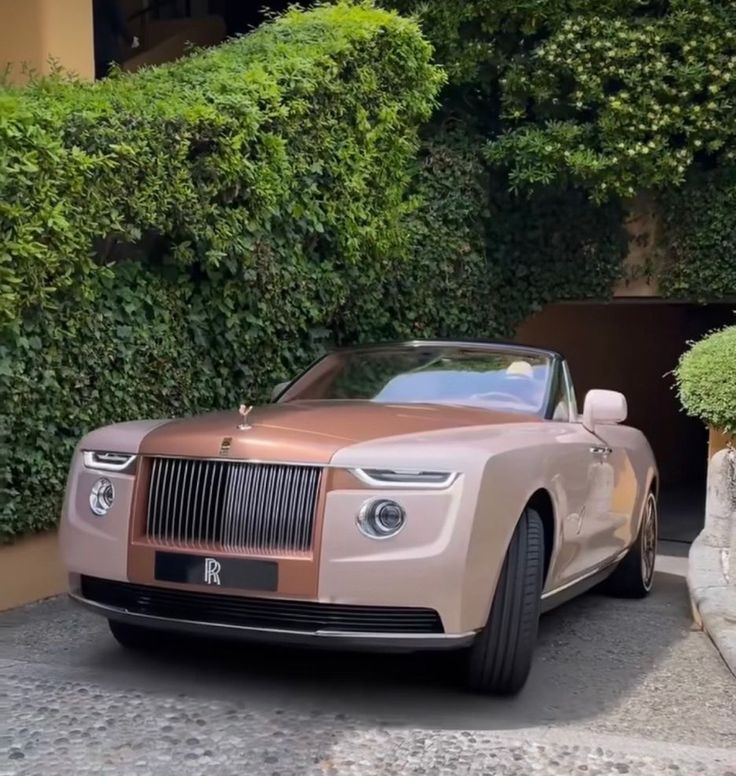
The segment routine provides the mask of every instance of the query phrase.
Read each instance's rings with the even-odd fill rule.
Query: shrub
[[[178,63],[91,86],[45,81],[29,89],[0,91],[0,215],[3,238],[2,313],[6,320],[61,287],[77,284],[96,269],[93,259],[93,240],[110,235],[133,243],[149,232],[162,236],[179,266],[200,261],[205,271],[234,270],[238,264],[265,257],[324,257],[326,245],[347,265],[363,259],[367,248],[385,251],[397,235],[397,218],[406,183],[406,162],[414,148],[414,126],[429,113],[440,76],[428,63],[430,50],[412,23],[369,7],[340,4],[306,13],[294,12],[246,37]]]
[[[138,417],[167,417],[265,397],[271,385],[313,358],[324,338],[341,339],[344,319],[363,330],[374,330],[373,310],[380,310],[386,274],[411,276],[402,226],[418,124],[429,116],[442,76],[430,63],[431,51],[414,23],[363,4],[339,3],[304,12],[294,10],[250,35],[170,65],[90,85],[49,79],[20,90],[0,89],[0,431],[5,435],[1,465],[0,539],[55,523],[69,455],[77,438],[93,426]]]
[[[527,57],[539,43],[547,39],[567,20],[591,13],[591,0],[533,0],[527,3],[515,0],[438,0],[381,0],[381,4],[405,14],[416,13],[424,32],[435,48],[438,59],[447,70],[452,84],[481,90],[490,95],[498,90],[498,79],[509,65],[519,57]],[[646,12],[646,5],[656,6],[657,0],[651,3],[640,0],[600,0],[595,5],[595,15],[608,18],[633,13],[640,15]]]
[[[580,188],[547,188],[518,195],[509,191],[506,179],[483,160],[483,135],[473,123],[456,119],[427,128],[413,187],[417,205],[406,220],[408,241],[412,256],[412,276],[396,272],[383,297],[393,301],[391,319],[414,321],[407,334],[426,336],[510,337],[524,319],[547,304],[565,300],[610,298],[615,281],[620,277],[628,245],[622,209],[614,200],[597,207]]]
[[[503,76],[503,111],[508,123],[508,133],[490,146],[490,158],[510,167],[515,186],[571,179],[588,185],[597,199],[606,199],[611,193],[629,198],[643,189],[661,189],[682,184],[694,161],[733,161],[736,130],[732,117],[736,84],[733,57],[736,52],[736,6],[716,0],[673,0],[665,4],[654,1],[636,2],[612,14],[585,11],[564,16],[553,33],[536,47],[532,56],[518,56]]]
[[[508,172],[513,187],[527,189],[550,185],[582,184],[599,202],[614,196],[631,197],[643,189],[661,189],[682,184],[689,170],[703,163],[731,163],[736,159],[734,109],[736,93],[736,4],[719,0],[541,0],[526,3],[516,0],[442,0],[381,0],[386,5],[417,14],[424,30],[448,70],[454,87],[445,97],[469,106],[488,126],[488,159]]]
[[[688,414],[698,418],[711,427],[732,434],[736,433],[736,382],[732,378],[736,370],[736,326],[731,326],[709,335],[693,345],[681,358],[675,373],[679,397]]]

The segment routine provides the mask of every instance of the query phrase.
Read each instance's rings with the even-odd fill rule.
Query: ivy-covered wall
[[[662,294],[669,297],[706,302],[736,299],[736,166],[725,166],[714,170],[692,172],[685,186],[665,192],[662,197],[666,258],[659,282]]]

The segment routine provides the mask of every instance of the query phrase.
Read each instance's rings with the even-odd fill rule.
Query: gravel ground
[[[522,695],[509,701],[465,695],[454,683],[453,664],[447,657],[357,655],[181,643],[148,656],[126,653],[111,639],[104,622],[60,598],[0,615],[0,776],[113,774],[291,776],[389,776],[395,774],[492,774],[496,776],[538,774],[658,774],[736,776],[736,682],[705,635],[692,629],[681,558],[664,557],[653,596],[642,602],[619,601],[595,595],[585,596],[543,617],[534,671]]]

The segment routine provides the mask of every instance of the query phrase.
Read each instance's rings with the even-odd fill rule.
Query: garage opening
[[[242,0],[208,0],[208,13],[213,14],[218,14],[225,20],[228,36],[246,33],[253,29],[275,14],[283,13],[293,4],[293,0],[268,0],[264,2],[250,2]],[[303,2],[299,4],[306,9],[312,2]]]
[[[603,388],[621,391],[627,396],[629,411],[628,423],[641,429],[650,441],[660,469],[660,507],[661,539],[691,543],[703,526],[708,432],[701,422],[688,417],[682,409],[675,392],[672,371],[691,340],[697,340],[711,330],[736,322],[733,304],[699,305],[648,300],[619,300],[609,303],[568,303],[548,306],[522,324],[517,334],[517,341],[536,346],[545,346],[561,352],[569,361],[580,405],[588,389]]]
[[[123,6],[129,15],[138,17],[146,15],[155,20],[200,19],[209,16],[218,16],[224,20],[227,36],[247,33],[274,15],[283,13],[293,4],[293,0],[267,0],[255,2],[251,0],[123,0]],[[313,0],[308,0],[299,4],[304,8],[313,4]]]
[[[115,0],[131,35],[138,39],[137,47],[119,46],[116,35],[111,33],[109,26],[111,17],[102,12],[112,0],[96,0],[95,69],[97,78],[105,77],[110,71],[110,62],[116,62],[125,70],[134,72],[143,67],[174,61],[185,55],[194,47],[207,47],[215,45],[232,36],[248,33],[275,15],[283,13],[291,6],[291,0],[272,0],[256,3],[243,0]],[[313,4],[313,0],[307,0],[300,5],[305,9]]]

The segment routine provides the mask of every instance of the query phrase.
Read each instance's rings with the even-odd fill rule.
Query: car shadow
[[[247,701],[248,707],[275,710],[297,710],[314,714],[349,715],[353,720],[390,725],[472,730],[511,729],[591,718],[625,702],[680,639],[686,638],[692,625],[685,581],[681,575],[658,572],[654,593],[645,600],[616,600],[593,592],[572,601],[542,617],[532,673],[522,693],[512,698],[494,698],[469,694],[458,684],[459,656],[448,654],[395,655],[290,649],[183,639],[163,640],[153,653],[125,653],[106,635],[107,641],[96,640],[96,649],[85,653],[85,665],[111,683],[144,687],[147,691],[183,693],[213,700]]]

